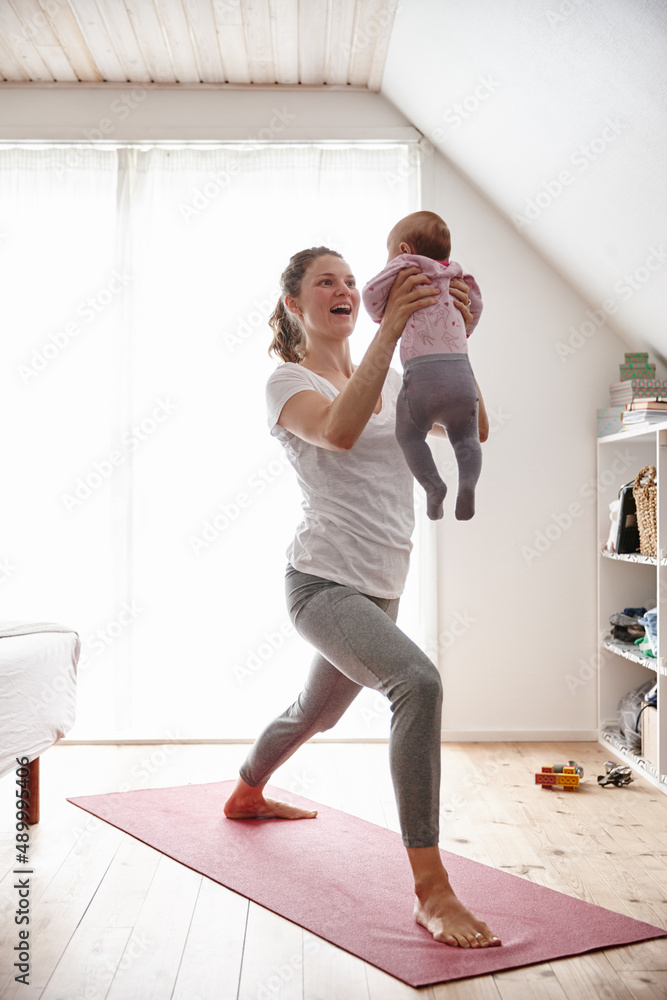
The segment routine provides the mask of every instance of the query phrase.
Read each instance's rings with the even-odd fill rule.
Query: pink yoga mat
[[[414,987],[460,979],[664,936],[667,931],[538,885],[516,876],[441,850],[453,887],[463,902],[502,938],[503,946],[483,949],[459,949],[439,943],[412,919],[413,887],[405,850],[397,834],[363,820],[268,785],[267,794],[319,811],[317,819],[292,822],[281,820],[232,821],[225,818],[221,809],[236,781],[68,798],[73,803],[179,862],[305,928]]]

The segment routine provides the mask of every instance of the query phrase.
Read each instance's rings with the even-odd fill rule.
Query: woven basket
[[[657,485],[655,481],[656,471],[655,466],[646,466],[637,474],[633,489],[633,495],[635,500],[637,513],[637,522],[640,539],[640,554],[648,556],[657,557]],[[643,477],[646,476],[646,482],[642,484]]]

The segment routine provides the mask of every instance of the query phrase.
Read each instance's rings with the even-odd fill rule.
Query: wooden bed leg
[[[40,758],[36,757],[33,761],[28,764],[29,773],[28,778],[29,803],[27,824],[35,824],[39,822],[40,816]]]

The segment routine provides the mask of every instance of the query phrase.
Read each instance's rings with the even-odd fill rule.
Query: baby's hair
[[[343,259],[342,254],[323,246],[303,250],[292,256],[280,279],[281,296],[268,322],[275,335],[267,351],[276,355],[285,362],[300,363],[304,356],[304,333],[303,328],[297,317],[288,311],[285,305],[285,295],[297,298],[300,293],[302,280],[309,265],[319,257],[332,255]]]
[[[451,252],[451,236],[447,225],[441,217],[431,211],[420,211],[408,215],[397,223],[389,234],[388,243],[393,239],[397,243],[406,242],[412,247],[415,254],[425,256],[435,260],[448,260]]]

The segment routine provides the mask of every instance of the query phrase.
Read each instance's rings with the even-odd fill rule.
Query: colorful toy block
[[[553,767],[546,766],[542,767],[541,772],[535,774],[535,783],[541,785],[543,789],[547,789],[559,787],[566,791],[574,791],[579,787],[580,781],[580,775],[578,774],[576,765],[565,765],[557,770]],[[583,772],[580,767],[579,770]]]

